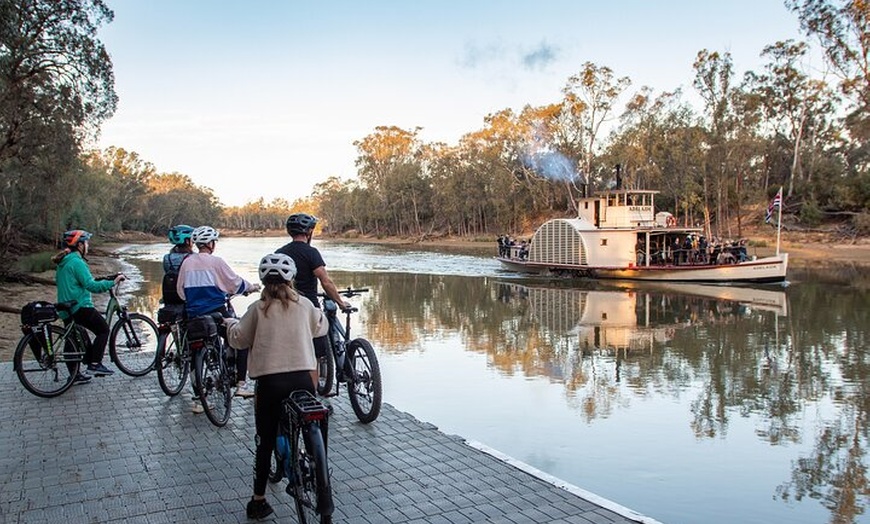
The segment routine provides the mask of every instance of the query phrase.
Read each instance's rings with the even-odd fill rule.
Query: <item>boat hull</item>
[[[788,262],[788,253],[734,264],[706,265],[663,265],[649,266],[603,267],[561,264],[537,263],[505,258],[497,258],[508,270],[527,273],[595,279],[609,279],[678,282],[750,282],[761,283],[785,281]]]

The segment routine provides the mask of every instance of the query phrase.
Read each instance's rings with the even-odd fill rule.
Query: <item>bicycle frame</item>
[[[64,347],[60,347],[60,352],[55,351],[52,337],[47,335],[53,324],[49,323],[43,323],[36,326],[31,326],[30,331],[35,334],[40,333],[47,344],[45,347],[47,355],[39,355],[38,360],[47,357],[56,358],[55,363],[67,363],[82,362],[84,358],[86,343],[83,336],[74,320],[72,320],[63,327],[63,333],[59,339],[65,345],[72,335],[72,345],[78,351],[64,351]]]

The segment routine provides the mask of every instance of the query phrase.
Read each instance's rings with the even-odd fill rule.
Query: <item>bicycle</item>
[[[233,387],[236,382],[235,361],[227,355],[228,344],[220,313],[214,313],[185,320],[183,314],[179,312],[174,315],[164,310],[157,312],[160,322],[158,347],[155,358],[159,385],[166,395],[174,396],[182,391],[193,367],[193,389],[202,404],[206,416],[215,426],[222,427],[228,422],[232,407]],[[232,306],[228,297],[227,308],[232,314]]]
[[[109,354],[111,359],[121,372],[129,376],[137,377],[146,375],[154,368],[156,359],[156,351],[158,343],[158,326],[151,318],[143,314],[135,312],[129,312],[127,306],[121,305],[116,292],[118,284],[109,290],[109,298],[104,315],[105,319],[112,325],[109,338]],[[99,279],[113,280],[118,275],[111,275]]]
[[[158,345],[155,357],[155,366],[157,371],[158,381],[162,391],[168,396],[175,396],[182,391],[189,377],[192,362],[190,346],[187,342],[183,311],[183,307],[177,310],[165,307],[158,310]]]
[[[22,330],[24,334],[16,347],[13,357],[13,367],[20,382],[32,394],[45,398],[55,397],[67,391],[73,384],[85,354],[85,349],[89,343],[86,332],[72,320],[64,328],[52,323],[58,320],[58,311],[70,311],[75,305],[74,301],[53,304],[49,302],[37,301],[25,305],[21,312]]]
[[[279,425],[274,456],[276,465],[268,480],[276,484],[286,475],[289,483],[284,490],[294,498],[300,524],[331,524],[334,509],[327,456],[328,417],[331,411],[309,392],[304,390],[296,390],[282,402],[282,413]]]
[[[354,412],[360,422],[366,424],[375,420],[379,414],[382,402],[382,385],[380,368],[377,356],[370,342],[363,338],[351,339],[351,314],[359,311],[353,306],[342,311],[347,317],[343,326],[337,315],[338,305],[324,293],[317,294],[324,299],[324,310],[329,322],[328,338],[331,351],[317,359],[319,379],[316,391],[322,396],[338,396],[341,383],[346,383],[350,402]],[[351,298],[370,291],[366,288],[356,289],[348,288],[339,292],[343,297]]]

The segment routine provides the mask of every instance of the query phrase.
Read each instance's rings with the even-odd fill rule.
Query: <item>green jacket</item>
[[[90,293],[105,293],[113,287],[113,280],[94,280],[89,267],[78,251],[67,254],[59,263],[56,272],[56,281],[58,302],[75,301],[76,305],[72,308],[71,314],[83,307],[94,307]],[[59,313],[62,318],[66,318],[66,313]]]

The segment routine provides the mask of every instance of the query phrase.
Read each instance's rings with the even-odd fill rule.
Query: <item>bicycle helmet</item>
[[[200,226],[193,230],[191,237],[194,244],[201,245],[207,244],[212,241],[215,241],[219,238],[219,234],[217,230],[209,226]]]
[[[278,279],[282,281],[290,281],[294,279],[297,271],[296,264],[290,256],[282,253],[273,253],[267,255],[262,258],[259,264],[259,277],[261,281],[266,282],[267,280]]]
[[[289,235],[305,234],[314,229],[318,221],[316,217],[303,213],[297,213],[289,216],[286,222],[286,228]]]
[[[169,229],[168,234],[169,242],[175,245],[183,245],[187,240],[191,238],[194,228],[188,225],[180,224]]]
[[[92,234],[84,230],[77,229],[75,230],[66,231],[63,235],[63,241],[65,246],[72,248],[76,247],[79,243],[87,241],[92,237]]]

